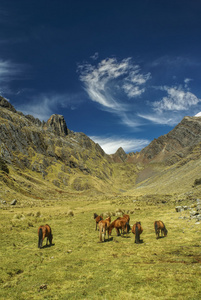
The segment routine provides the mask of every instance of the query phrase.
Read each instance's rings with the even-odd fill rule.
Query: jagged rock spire
[[[64,117],[62,115],[54,114],[48,119],[48,121],[46,123],[47,127],[48,129],[48,127],[53,129],[56,133],[56,134],[60,136],[61,135],[66,135],[64,136],[68,135],[68,131],[66,123]]]

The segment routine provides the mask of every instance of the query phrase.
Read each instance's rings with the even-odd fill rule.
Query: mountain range
[[[74,132],[68,128],[63,116],[55,114],[51,116],[47,122],[42,122],[38,119],[17,111],[6,99],[0,96],[0,179],[2,198],[9,197],[20,197],[38,199],[50,198],[53,192],[80,193],[126,193],[134,195],[145,194],[178,194],[191,193],[199,195],[199,183],[201,160],[201,117],[186,117],[172,130],[167,134],[155,139],[146,147],[139,152],[126,154],[121,147],[113,155],[107,155],[100,146],[83,133]]]

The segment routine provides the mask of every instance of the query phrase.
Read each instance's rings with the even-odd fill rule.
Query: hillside
[[[43,199],[55,197],[56,193],[95,193],[102,194],[126,192],[130,194],[159,193],[165,194],[172,193],[194,192],[200,187],[193,188],[194,181],[199,178],[199,169],[201,162],[200,150],[201,146],[201,117],[186,117],[169,133],[154,140],[145,148],[138,153],[132,153],[126,154],[121,147],[114,155],[106,155],[102,148],[83,133],[76,133],[68,128],[62,115],[52,115],[47,122],[42,122],[30,115],[24,115],[16,110],[8,101],[0,96],[0,149],[1,153],[0,168],[2,199],[6,198],[21,197],[31,199]]]

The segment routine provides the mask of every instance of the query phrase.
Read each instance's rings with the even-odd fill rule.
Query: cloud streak
[[[85,89],[91,100],[100,104],[101,108],[117,114],[120,116],[119,112],[124,112],[129,110],[129,104],[121,100],[122,96],[130,99],[138,97],[145,92],[145,83],[150,79],[151,75],[149,74],[142,74],[139,66],[133,63],[131,58],[127,58],[119,61],[115,58],[108,58],[103,60],[96,65],[94,65],[87,63],[80,64],[78,67],[81,82],[83,82]]]
[[[127,139],[119,137],[113,137],[115,136],[110,137],[90,136],[91,139],[95,142],[101,145],[102,149],[108,154],[114,154],[121,146],[124,150],[124,151],[128,153],[132,151],[136,151],[140,150],[146,146],[150,143],[150,141],[145,139]]]
[[[21,105],[17,105],[16,108],[21,111],[26,115],[26,114],[30,114],[37,118],[41,120],[47,121],[52,114],[56,113],[59,109],[60,108],[68,108],[72,110],[74,110],[76,105],[79,105],[79,102],[81,102],[79,95],[62,94],[58,94],[51,92],[53,93],[41,94],[33,97],[26,102]]]

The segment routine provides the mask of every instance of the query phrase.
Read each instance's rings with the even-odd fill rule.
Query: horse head
[[[95,212],[94,214],[94,218],[95,220],[98,216]]]

